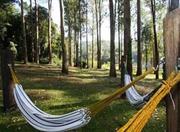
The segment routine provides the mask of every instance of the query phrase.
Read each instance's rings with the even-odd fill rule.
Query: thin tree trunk
[[[27,53],[27,48],[26,35],[25,23],[24,12],[24,8],[23,4],[24,4],[23,0],[21,0],[21,15],[22,29],[23,39],[24,53],[24,64],[27,64],[28,60]]]
[[[35,61],[38,65],[39,63],[39,32],[38,19],[39,15],[38,17],[38,0],[35,0],[35,20],[36,18],[35,22],[36,28],[36,32],[35,45]]]
[[[52,52],[51,39],[51,19],[52,5],[52,0],[48,0],[48,8],[49,12],[48,17],[48,42],[49,56],[49,63],[52,64]]]
[[[99,38],[98,41],[99,39],[98,46],[98,50],[97,48],[98,56],[98,67],[97,65],[98,69],[101,69],[101,64],[102,66],[101,61],[101,18],[102,20],[101,11],[101,0],[99,0],[99,36],[98,34]]]
[[[63,0],[58,1],[60,2],[60,18],[61,22],[60,26],[61,30],[60,28],[61,32],[61,38],[62,52],[62,73],[67,74],[68,74],[68,68],[67,53],[67,47],[65,43],[64,42],[64,11]]]
[[[93,11],[92,15],[93,13],[92,18],[93,16],[92,21],[93,21],[92,26],[92,69],[94,66],[94,13]]]
[[[86,48],[87,62],[87,68],[89,68],[89,60],[88,47],[88,0],[86,0],[86,5],[87,3],[86,8]]]
[[[73,60],[74,64],[74,68],[76,65],[76,32],[74,28],[74,56]]]
[[[80,41],[79,39],[80,51],[80,63],[79,61],[80,65],[80,68],[82,68],[82,37],[81,24],[81,0],[79,0],[79,29],[80,27],[79,33]]]
[[[72,47],[71,49],[72,45],[71,43],[72,37],[71,35],[72,31],[71,33],[72,28],[70,23],[69,22],[68,29],[68,34],[69,42],[68,49],[69,55],[68,53],[69,57],[69,65],[72,66]]]
[[[112,77],[116,77],[115,60],[115,41],[114,43],[115,39],[115,21],[113,7],[113,0],[109,0],[109,4],[110,16],[110,76]]]
[[[32,38],[33,34],[32,36],[33,31],[31,30],[29,30],[30,34],[30,38],[31,48],[31,58],[33,63],[34,61],[34,55],[35,57],[34,52],[34,47],[33,36]],[[33,16],[32,13],[32,0],[30,0],[30,10],[31,20]],[[33,25],[32,20],[30,22],[31,26]],[[31,28],[32,28],[33,27],[31,27]]]
[[[142,74],[142,58],[141,43],[141,1],[139,0],[137,0],[137,40],[138,38],[137,43],[137,71],[136,75],[138,76]]]
[[[130,10],[130,0],[124,0],[124,22],[125,20],[124,27],[124,52],[126,60],[125,58],[126,61],[127,59],[127,70],[131,77],[132,77],[132,52],[131,37],[131,25]]]
[[[74,58],[75,56],[74,62],[75,60],[74,66],[77,67],[79,62],[79,58],[78,54],[79,52],[78,51],[79,47],[78,45],[78,41],[77,37],[78,39],[77,35],[78,37],[77,32],[76,26],[74,29]],[[77,15],[75,9],[74,11],[74,20],[75,26],[77,23]]]
[[[96,32],[97,30],[96,35],[96,37],[97,41],[96,39],[97,43],[96,41],[97,45],[97,68],[100,69],[101,68],[101,64],[100,60],[101,60],[100,52],[99,39],[99,24],[98,13],[98,9],[97,0],[95,0],[95,8],[96,22]]]
[[[120,54],[121,50],[120,43],[121,43],[120,40],[121,42],[120,37],[120,24],[121,26],[120,17],[120,1],[118,1],[118,67],[120,71],[121,67],[121,58]]]
[[[154,51],[153,49],[154,53],[154,67],[158,67],[157,66],[159,63],[159,55],[158,46],[157,39],[156,24],[156,20],[155,22],[156,17],[156,13],[155,0],[151,0],[151,9],[153,21],[153,26],[154,40],[154,47],[153,45],[154,49],[153,47]],[[159,68],[158,68],[155,73],[156,77],[157,80],[159,77]]]
[[[145,63],[146,67],[145,65],[146,68],[146,72],[148,69],[148,48],[146,42],[145,44],[145,56],[146,60],[145,58]]]

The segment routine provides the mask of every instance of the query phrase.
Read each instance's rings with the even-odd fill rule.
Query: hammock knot
[[[162,80],[162,83],[168,87],[170,89],[172,86],[168,81]]]

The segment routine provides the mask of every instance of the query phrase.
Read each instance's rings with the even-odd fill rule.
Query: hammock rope
[[[146,124],[150,118],[153,113],[153,112],[161,100],[169,93],[173,86],[177,84],[180,80],[180,73],[176,74],[175,72],[172,72],[166,81],[162,81],[164,82],[160,89],[154,94],[144,107],[137,112],[126,124],[117,131],[120,132],[131,132],[133,131],[140,132]]]

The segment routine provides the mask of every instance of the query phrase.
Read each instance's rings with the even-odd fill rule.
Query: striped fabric
[[[35,106],[24,91],[21,85],[19,84],[15,84],[14,93],[15,100],[19,109],[26,120],[29,124],[38,130],[43,131],[51,132],[55,132],[66,131],[79,128],[85,125],[90,121],[91,117],[90,117],[88,109],[85,108],[74,111],[67,114],[61,115],[60,116],[56,115],[51,115],[44,112]]]
[[[130,103],[131,104],[134,106],[137,106],[138,107],[143,105],[147,102],[144,100],[150,93],[147,94],[142,96],[143,95],[140,95],[134,87],[135,86],[132,86],[128,89],[127,89],[125,93],[126,93],[126,96],[128,100]],[[126,74],[125,75],[125,85],[127,85],[132,82],[131,81],[130,75]]]

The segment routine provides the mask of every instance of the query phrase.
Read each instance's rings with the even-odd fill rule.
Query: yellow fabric
[[[143,74],[134,79],[131,83],[123,87],[116,90],[116,91],[106,98],[90,106],[89,109],[91,113],[91,116],[95,116],[96,114],[102,110],[107,106],[114,100],[119,96],[123,94],[126,90],[132,86],[138,81],[142,79],[147,75],[153,72],[154,71],[156,70],[153,68],[150,69]]]
[[[165,95],[169,93],[172,87],[173,86],[177,84],[180,80],[180,73],[176,74],[174,73],[175,72],[171,73],[169,77],[164,83],[161,87],[152,97],[146,105],[137,113],[122,127],[117,131],[120,132],[141,132],[141,131],[150,118],[153,112],[157,106],[160,101],[165,97]]]

